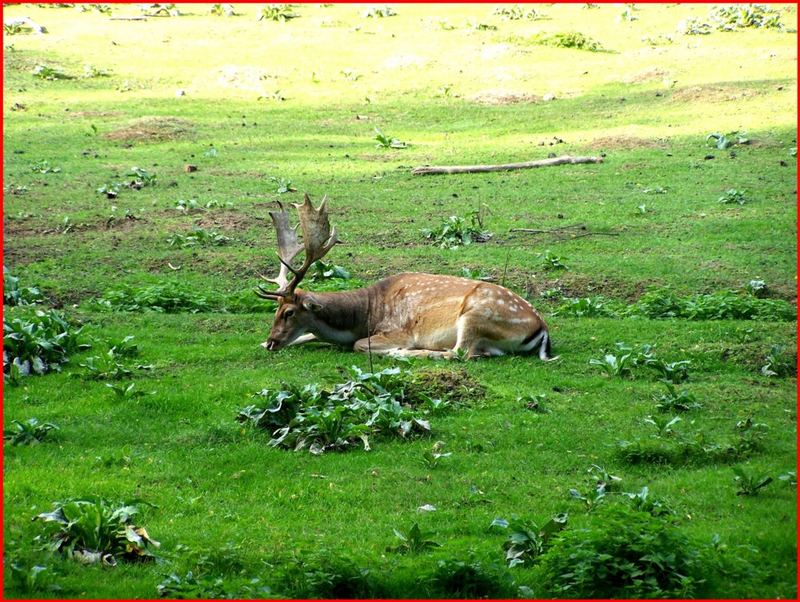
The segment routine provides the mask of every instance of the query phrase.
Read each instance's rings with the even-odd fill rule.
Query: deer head
[[[299,242],[297,236],[297,226],[289,227],[289,214],[279,201],[280,211],[269,212],[276,231],[278,247],[277,252],[281,270],[275,279],[262,278],[277,285],[278,289],[272,292],[259,286],[256,294],[261,298],[278,301],[279,305],[268,341],[263,345],[270,350],[276,350],[291,343],[307,332],[311,321],[311,314],[318,309],[316,302],[296,289],[313,263],[323,258],[338,241],[335,228],[330,226],[327,211],[327,197],[324,197],[320,207],[315,210],[307,193],[302,204],[294,204],[299,216],[303,241]],[[298,269],[293,266],[293,259],[304,250],[304,262]]]

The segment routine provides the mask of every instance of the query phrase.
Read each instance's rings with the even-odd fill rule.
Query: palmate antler
[[[260,286],[256,292],[259,297],[274,300],[291,296],[313,263],[323,258],[338,241],[335,227],[331,228],[327,212],[327,196],[325,196],[319,208],[315,209],[306,193],[303,204],[294,204],[299,216],[303,237],[302,245],[297,239],[297,225],[293,228],[289,226],[289,214],[279,201],[280,211],[269,212],[277,235],[278,249],[277,253],[281,265],[279,275],[275,279],[263,278],[278,285],[278,291],[269,291]],[[302,266],[296,270],[291,263],[301,250],[305,252],[305,258]],[[291,272],[292,278],[288,280]]]

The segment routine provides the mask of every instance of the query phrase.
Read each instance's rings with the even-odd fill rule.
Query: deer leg
[[[452,352],[452,356],[466,353],[466,358],[500,356],[505,355],[505,351],[498,346],[491,344],[491,339],[487,338],[485,316],[467,312],[459,317],[456,323],[457,332],[456,341]]]
[[[410,337],[402,332],[391,332],[389,333],[382,333],[357,340],[354,345],[354,350],[366,353],[373,353],[379,355],[410,357],[425,357],[435,359],[449,358],[453,357],[453,353],[448,351],[421,349],[415,349],[411,347],[412,341]]]

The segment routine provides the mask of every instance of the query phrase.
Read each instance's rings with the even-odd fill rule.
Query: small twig
[[[621,234],[614,232],[588,232],[579,234],[572,236],[569,240],[587,236],[599,235],[612,236],[618,236]]]
[[[573,224],[571,225],[563,226],[550,229],[536,229],[518,228],[510,229],[510,232],[521,232],[529,234],[549,233],[569,229],[586,229],[586,224]]]
[[[507,250],[507,251],[501,282],[501,286],[505,286],[505,282],[507,270],[508,265],[510,256],[510,249]]]
[[[367,302],[367,325],[368,331],[367,335],[368,355],[368,360],[370,369],[370,373],[374,373],[373,363],[371,349],[371,301],[368,295]]]

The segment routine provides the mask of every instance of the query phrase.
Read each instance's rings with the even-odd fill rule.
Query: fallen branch
[[[574,224],[548,229],[538,229],[516,228],[510,229],[510,232],[520,232],[528,234],[535,234],[550,233],[570,229],[579,229],[586,230],[586,224]]]
[[[450,166],[425,166],[417,167],[412,170],[412,175],[456,174],[459,173],[481,173],[522,169],[544,167],[565,164],[602,163],[603,157],[580,157],[562,156],[551,158],[525,162],[494,165]]]
[[[518,232],[526,234],[547,234],[563,232],[564,236],[555,240],[558,242],[565,240],[572,240],[583,237],[596,235],[607,236],[619,236],[620,234],[616,232],[588,231],[586,224],[574,224],[565,226],[548,229],[534,229],[520,228],[510,229],[510,232]],[[562,231],[575,229],[584,231],[579,233],[567,232]]]

